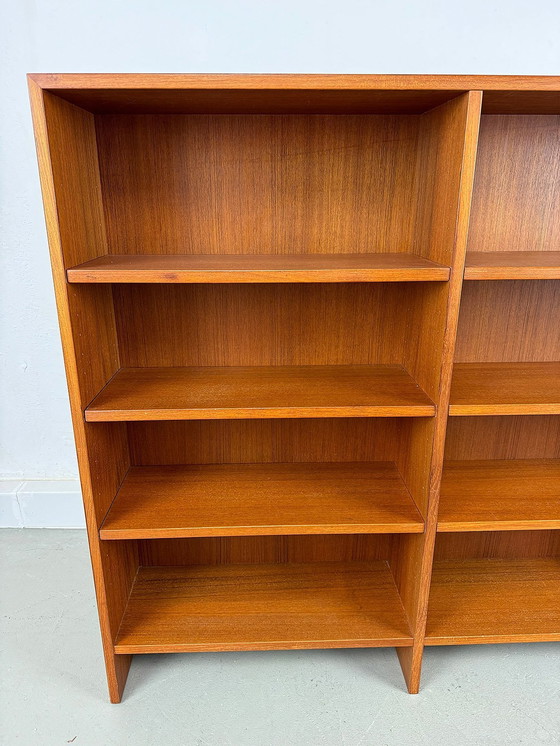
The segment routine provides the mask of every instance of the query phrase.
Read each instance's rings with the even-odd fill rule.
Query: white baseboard
[[[79,480],[0,480],[0,527],[21,528],[86,528]]]

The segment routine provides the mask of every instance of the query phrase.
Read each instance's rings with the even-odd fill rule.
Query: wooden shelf
[[[382,561],[369,563],[355,562],[346,563],[324,562],[301,564],[270,564],[163,567],[141,567],[134,583],[114,648],[116,653],[138,653],[246,650],[410,646],[412,641],[405,613],[388,565]]]
[[[450,461],[445,463],[440,495],[438,532],[511,530],[560,529],[560,459],[524,459],[524,460]]]
[[[467,252],[464,278],[468,280],[551,279],[560,279],[560,251],[500,251],[498,252]]]
[[[426,645],[440,645],[511,642],[560,641],[560,557],[537,559],[498,559],[442,560],[434,562],[428,617]]]
[[[120,421],[210,419],[394,416],[433,416],[435,408],[432,402],[401,366],[393,365],[372,366],[283,366],[156,368],[124,368],[119,371],[85,410],[85,417],[88,422]]]
[[[393,463],[338,463],[236,464],[132,467],[109,511],[100,531],[101,539],[138,539],[213,536],[366,533],[422,533],[424,527],[422,518]]]
[[[362,76],[46,75],[28,79],[58,311],[110,696],[120,702],[133,653],[264,649],[395,646],[409,692],[418,692],[427,618],[429,644],[560,639],[560,515],[559,468],[560,362],[494,362],[511,360],[560,361],[557,313],[560,290],[560,183],[557,177],[560,77]]]
[[[74,283],[237,283],[360,282],[435,281],[445,281],[449,279],[450,269],[422,257],[407,253],[367,253],[343,254],[250,254],[172,255],[105,255],[67,270],[68,281]]]
[[[533,363],[455,363],[453,370],[449,414],[462,416],[479,415],[515,415],[560,414],[560,363],[555,362]]]

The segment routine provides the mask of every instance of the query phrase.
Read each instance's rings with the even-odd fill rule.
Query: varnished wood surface
[[[560,363],[548,362],[544,363],[456,363],[454,367],[449,411],[450,415],[548,414],[560,414]]]
[[[159,73],[30,73],[29,77],[40,87],[50,90],[76,89],[97,90],[120,88],[125,90],[144,89],[241,89],[252,88],[258,90],[336,89],[395,90],[470,90],[539,91],[560,92],[560,76],[518,75],[446,75],[340,74],[295,74],[291,73],[271,74],[252,73],[248,74],[200,73],[193,74]]]
[[[463,363],[534,363],[560,361],[560,283],[554,280],[537,280],[524,280],[467,282],[463,285],[455,361]]]
[[[197,74],[30,74],[30,78],[35,84],[87,109],[97,112],[160,113],[274,113],[305,112],[324,113],[425,112],[444,103],[465,91],[484,91],[484,111],[493,114],[560,114],[560,76],[495,76],[405,75]]]
[[[396,550],[399,537],[393,534],[312,534],[303,536],[299,535],[232,537],[215,537],[141,540],[137,541],[141,566],[152,566],[235,565],[256,564],[336,562],[358,562],[387,561]],[[121,543],[110,541],[105,543],[111,545]]]
[[[500,531],[450,532],[441,532],[437,535],[435,556],[437,560],[507,559],[516,560],[541,558],[560,557],[560,532],[556,530],[534,530]]]
[[[414,229],[418,181],[428,175],[416,171],[419,116],[351,115],[200,115],[165,116],[103,115],[95,118],[103,193],[111,196],[104,201],[109,254],[136,255],[145,248],[157,254],[271,254],[392,253],[416,253]]]
[[[469,280],[509,280],[532,279],[560,279],[560,251],[471,251],[467,253],[464,279]]]
[[[345,647],[369,647],[411,645],[411,638],[405,613],[386,563],[332,563],[172,567],[142,567],[137,576],[115,645],[116,653],[289,649]]]
[[[450,418],[446,443],[445,456],[447,460],[488,459],[497,460],[510,459],[560,459],[560,419],[555,415],[539,416],[513,415],[470,417]]]
[[[407,363],[420,343],[419,326],[433,323],[427,308],[423,318],[417,318],[416,311],[424,296],[438,296],[444,283],[340,283],[194,284],[125,284],[113,285],[121,367],[337,365],[401,364],[412,373]],[[431,372],[426,359],[424,378],[433,381],[437,372]],[[93,285],[79,289],[96,289]]]
[[[198,464],[326,462],[393,461],[408,447],[410,432],[420,422],[419,418],[303,418],[299,419],[200,420],[183,421],[137,422],[126,424],[132,464],[152,466]]]
[[[422,117],[420,147],[422,170],[419,205],[423,207],[418,216],[419,233],[430,246],[430,257],[444,257],[453,265],[448,287],[437,286],[428,294],[416,298],[414,328],[418,329],[418,345],[407,367],[437,404],[437,413],[433,422],[419,421],[411,434],[410,454],[402,453],[401,468],[410,489],[426,520],[426,530],[423,535],[401,536],[399,550],[393,553],[391,565],[404,604],[414,629],[414,646],[397,650],[409,693],[416,693],[419,689],[425,627],[437,517],[437,506],[442,465],[452,365],[468,225],[481,102],[480,93],[472,92],[448,103]]]
[[[520,459],[558,458],[559,369],[558,288],[560,122],[560,78],[436,76],[31,76],[31,91],[52,258],[111,696],[120,699],[132,652],[396,644],[409,691],[418,691],[434,542],[441,631],[430,642],[523,639],[558,639],[557,570],[560,542],[552,499],[555,464],[534,469]],[[452,503],[451,530],[435,535],[453,353],[462,403],[451,402],[465,417],[451,418],[446,457],[461,460]],[[124,530],[174,532],[120,541],[99,541],[99,526],[130,465]],[[353,493],[365,520],[344,517],[353,506],[351,463],[393,461],[398,475],[370,474]],[[491,280],[461,285],[482,90],[484,112],[508,116],[483,116],[465,278]],[[472,459],[514,459],[515,467],[476,466]],[[295,514],[305,516],[307,536],[295,534]],[[130,604],[125,606],[138,565],[152,565],[140,571]],[[391,523],[402,506],[410,518]],[[449,574],[440,582],[441,563],[448,563]],[[192,371],[205,371],[193,388]],[[298,479],[278,479],[283,468]],[[237,478],[254,468],[257,479]],[[153,474],[148,491],[141,476]],[[116,498],[112,516],[125,504]],[[196,483],[184,476],[206,474]]]
[[[560,200],[560,116],[491,115],[482,117],[469,234],[468,249],[475,252],[550,251],[558,252],[560,243],[560,216],[557,206]]]
[[[120,701],[131,661],[130,655],[115,656],[112,644],[122,616],[138,563],[136,545],[125,542],[102,548],[98,536],[99,526],[130,462],[124,426],[93,428],[84,423],[83,408],[102,383],[118,369],[118,351],[111,295],[108,288],[89,288],[94,292],[77,293],[66,283],[64,269],[67,264],[85,261],[106,248],[94,123],[93,115],[41,90],[30,80],[30,96],[54,286],[76,446],[107,678],[111,702]],[[95,468],[95,464],[103,464],[105,468]]]
[[[434,562],[426,638],[427,645],[514,642],[528,642],[560,640],[560,557],[520,560],[510,559],[448,560]]]
[[[226,418],[369,416],[433,416],[434,405],[401,366],[273,366],[268,367],[206,368],[149,368],[121,369],[86,409],[85,416],[88,422]]]
[[[449,461],[445,463],[441,488],[438,523],[438,532],[465,531],[560,529],[560,459],[525,459],[521,460],[491,460]]]
[[[383,253],[379,254],[298,254],[266,255],[261,254],[241,255],[156,255],[106,255],[69,269],[67,273],[68,281],[76,283],[209,283],[286,282],[353,282],[444,281],[449,278],[449,268],[415,255],[403,253]]]
[[[386,462],[375,463],[251,464],[190,465],[159,467],[132,467],[113,503],[100,531],[101,539],[127,539],[176,538],[194,536],[279,535],[296,534],[423,532],[423,521],[394,465]]]

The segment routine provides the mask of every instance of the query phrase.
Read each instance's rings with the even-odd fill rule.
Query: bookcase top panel
[[[485,113],[560,113],[560,76],[491,76],[263,74],[45,74],[29,74],[30,82],[94,113],[270,113],[421,113],[435,107],[468,90],[484,90],[483,109]]]

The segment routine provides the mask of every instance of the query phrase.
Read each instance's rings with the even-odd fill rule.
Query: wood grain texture
[[[260,92],[270,90],[306,90],[310,89],[327,90],[401,90],[407,93],[416,90],[465,90],[469,89],[507,91],[539,91],[560,92],[560,76],[518,75],[429,75],[311,74],[290,73],[274,74],[233,74],[213,73],[197,74],[109,73],[31,73],[28,77],[37,85],[48,90],[82,89],[86,91],[121,89],[125,91],[149,89],[178,90],[182,89],[191,90],[215,89],[220,90],[254,89]]]
[[[50,247],[111,699],[120,700],[132,652],[396,645],[409,691],[418,691],[427,619],[429,644],[557,638],[560,541],[555,491],[560,453],[559,272],[560,78],[461,76],[242,76],[32,75],[30,85]],[[462,285],[482,90],[484,105],[465,278],[481,278]],[[116,494],[106,527],[116,516],[129,539],[100,541],[99,529]],[[447,459],[460,461],[443,485],[440,525],[451,529],[436,534],[444,445]],[[433,553],[435,616],[427,617]],[[453,358],[455,365],[450,413],[468,415],[447,419]],[[394,463],[385,475],[372,460]]]
[[[438,533],[437,538],[435,556],[437,560],[505,559],[515,560],[556,557],[560,556],[560,533],[556,530],[521,530],[517,531],[489,531]]]
[[[376,463],[316,464],[233,464],[154,467],[132,467],[119,491],[100,530],[101,539],[140,539],[203,536],[284,535],[290,534],[423,532],[422,519],[394,465],[389,462]]]
[[[85,416],[87,422],[146,420],[313,417],[354,416],[433,416],[435,407],[401,366],[278,366],[273,367],[199,368],[149,368],[121,369],[86,409]]]
[[[209,285],[118,285],[113,287],[122,367],[235,366],[404,364],[409,349],[415,349],[418,344],[418,330],[414,313],[417,298],[425,293],[433,295],[435,283],[374,283]]]
[[[264,113],[311,112],[320,113],[425,112],[468,90],[484,90],[484,109],[490,113],[560,113],[560,76],[480,76],[418,75],[307,75],[279,74],[273,75],[199,74],[195,75],[157,74],[32,74],[32,78],[36,84],[93,111],[113,111],[145,113],[231,112]]]
[[[91,115],[41,90],[31,80],[30,96],[55,292],[76,445],[107,677],[111,701],[120,702],[131,660],[130,655],[115,656],[113,642],[126,604],[138,563],[136,545],[126,542],[103,547],[99,542],[98,530],[105,513],[119,486],[129,464],[125,430],[123,426],[94,428],[84,423],[82,411],[94,392],[118,367],[117,339],[110,292],[102,288],[89,288],[86,293],[76,292],[65,283],[65,266],[87,260],[105,249],[100,187],[95,141],[94,121]]]
[[[451,418],[449,422],[445,454],[446,460],[485,459],[560,459],[560,418],[554,415],[544,416],[506,416],[467,417]]]
[[[467,253],[464,280],[512,280],[535,279],[560,279],[560,251],[469,251]]]
[[[291,535],[277,536],[220,537],[177,539],[155,539],[138,541],[140,564],[146,566],[225,565],[286,563],[347,562],[366,562],[387,561],[393,551],[396,537],[391,534],[329,534],[315,535],[311,534],[304,536]],[[119,542],[103,542],[111,545]]]
[[[508,282],[467,282],[463,289],[455,360],[462,363],[543,362],[560,360],[560,283],[553,280],[513,280]]]
[[[458,363],[454,365],[449,414],[462,416],[475,415],[524,414],[528,415],[545,414],[560,414],[560,363],[547,362],[545,363]]]
[[[428,281],[446,281],[449,277],[449,268],[411,254],[401,253],[381,254],[356,254],[220,255],[106,255],[69,269],[67,273],[68,281],[76,283],[218,283],[369,282]]]
[[[437,412],[433,423],[419,422],[413,429],[409,448],[398,462],[406,482],[427,523],[424,535],[401,537],[397,551],[393,553],[391,564],[400,593],[414,630],[414,647],[397,651],[409,692],[416,693],[419,689],[432,560],[436,533],[439,485],[441,477],[451,376],[465,254],[481,103],[481,94],[471,92],[425,115],[422,122],[419,155],[425,175],[432,173],[433,183],[423,182],[418,203],[417,226],[423,245],[430,245],[429,255],[435,258],[445,256],[451,263],[451,275],[448,287],[433,287],[415,302],[418,346],[406,363],[417,379],[437,404]]]
[[[411,644],[411,637],[403,608],[386,563],[315,563],[311,564],[235,565],[216,567],[140,568],[115,646],[116,653],[289,649],[336,647],[373,647]]]
[[[501,116],[482,116],[468,248],[474,252],[557,251],[560,243],[560,218],[557,206],[560,200],[560,116],[518,116],[505,115]]]
[[[469,531],[560,529],[560,459],[526,459],[521,460],[485,460],[449,461],[445,463],[441,488],[438,524],[438,532]]]
[[[298,419],[206,420],[160,422],[134,422],[127,425],[132,464],[155,466],[193,464],[265,463],[393,461],[408,448],[411,428],[419,421],[415,418],[304,418]]]
[[[426,639],[426,644],[455,644],[525,642],[560,640],[560,557],[547,559],[511,560],[502,559],[453,561],[437,561],[434,565]]]
[[[132,460],[134,464],[158,466],[164,465],[254,463],[344,462],[360,460],[393,461],[405,459],[411,440],[411,431],[423,422],[423,418],[316,418],[308,419],[209,420],[166,422],[134,422],[127,425]],[[358,534],[354,535],[264,536],[139,541],[142,565],[164,565],[265,562],[357,561],[386,560],[391,556],[393,535]]]
[[[466,91],[484,91],[484,111],[490,114],[560,114],[560,76],[473,76],[425,75],[312,75],[206,74],[188,75],[166,74],[33,74],[28,77],[37,85],[89,110],[97,112],[146,113],[223,113],[422,113],[440,105]]]
[[[103,192],[112,196],[104,201],[109,254],[125,255],[142,253],[144,246],[150,254],[302,254],[414,252],[415,174],[418,116],[306,116],[302,115],[270,116],[151,116],[102,115],[96,121]]]

